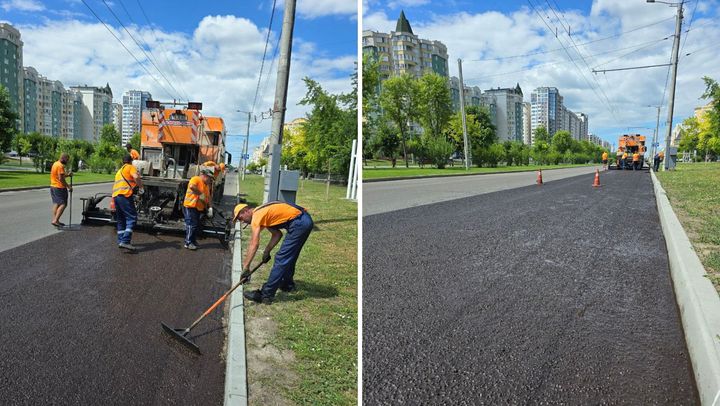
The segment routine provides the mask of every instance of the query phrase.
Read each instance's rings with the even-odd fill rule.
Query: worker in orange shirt
[[[220,163],[219,166],[220,172],[225,173],[226,166],[225,163]]]
[[[607,151],[603,151],[602,156],[603,170],[606,171],[608,170],[608,155]]]
[[[130,156],[131,156],[132,160],[138,160],[140,159],[140,155],[138,151],[134,149],[130,143],[127,143],[126,146],[127,151]]]
[[[632,156],[633,167],[631,168],[634,170],[640,170],[640,156],[639,152],[635,152]]]
[[[133,228],[137,221],[137,212],[135,208],[134,196],[136,192],[141,195],[144,193],[142,182],[138,171],[132,164],[133,158],[128,154],[123,157],[123,165],[116,173],[112,193],[112,198],[115,205],[117,225],[117,231],[118,247],[124,249],[135,251],[136,249],[131,243]]]
[[[216,179],[219,174],[221,170],[219,165],[216,162],[212,161],[207,161],[202,164],[203,166],[212,167],[213,169],[213,175]]]
[[[664,158],[664,151],[660,151],[658,155],[659,160],[658,165],[658,170],[660,164],[663,164]]]
[[[211,197],[210,185],[213,180],[213,171],[209,169],[203,169],[199,176],[194,176],[189,181],[183,205],[183,211],[186,227],[186,235],[184,245],[185,248],[192,250],[198,249],[198,245],[196,237],[200,221],[200,215],[205,212],[210,207]]]
[[[68,191],[72,191],[72,187],[66,182],[66,177],[72,177],[73,175],[71,171],[66,173],[65,166],[69,160],[69,157],[67,153],[63,153],[58,161],[55,162],[52,166],[50,176],[50,193],[53,204],[52,211],[52,219],[51,224],[56,227],[61,227],[66,225],[59,221],[67,205],[68,195]]]
[[[623,152],[621,163],[622,165],[622,169],[626,169],[627,167],[627,159],[628,155],[627,152]]]
[[[313,220],[304,208],[290,203],[275,201],[253,208],[245,204],[238,204],[234,209],[233,222],[238,221],[251,225],[251,237],[247,249],[247,253],[243,263],[243,271],[241,278],[249,278],[250,272],[250,266],[259,246],[260,234],[263,229],[267,229],[271,234],[271,238],[263,252],[263,262],[269,261],[271,251],[283,237],[282,229],[286,229],[285,239],[276,255],[273,267],[267,280],[261,289],[245,292],[244,296],[248,299],[258,303],[271,304],[277,289],[288,292],[296,290],[294,279],[295,267],[301,251],[314,226]]]

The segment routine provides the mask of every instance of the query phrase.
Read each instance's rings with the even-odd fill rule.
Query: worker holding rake
[[[247,253],[243,263],[243,273],[240,278],[249,278],[251,263],[258,250],[261,230],[266,229],[271,233],[271,238],[263,252],[263,262],[269,261],[271,251],[280,241],[283,237],[282,229],[286,229],[285,238],[279,250],[276,254],[274,263],[268,279],[261,289],[245,292],[244,296],[248,299],[258,303],[271,304],[277,289],[290,293],[296,289],[294,279],[295,265],[302,249],[314,226],[313,220],[304,208],[290,203],[275,201],[253,208],[245,204],[238,204],[234,210],[233,222],[238,221],[251,225],[251,238],[247,248]]]

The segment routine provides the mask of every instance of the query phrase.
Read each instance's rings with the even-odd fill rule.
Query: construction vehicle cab
[[[633,164],[633,154],[638,153],[640,154],[640,169],[642,169],[644,165],[644,155],[646,151],[645,141],[646,137],[639,134],[625,134],[619,137],[618,150],[627,155],[623,162],[620,162],[624,159],[620,156],[617,160],[617,169],[623,169],[621,168],[631,169]]]
[[[140,159],[132,162],[142,177],[145,193],[136,197],[135,202],[138,215],[137,226],[154,229],[184,231],[183,203],[189,180],[194,176],[199,175],[201,170],[207,168],[214,171],[215,177],[211,186],[212,202],[218,205],[223,195],[226,175],[215,165],[231,163],[231,155],[225,151],[226,128],[221,117],[204,117],[200,112],[202,103],[172,104],[171,108],[167,108],[157,101],[148,101],[147,109],[142,112]],[[112,206],[110,210],[98,208],[98,203],[111,194],[107,193],[83,199],[83,221],[103,221],[114,223],[114,214]],[[203,231],[207,233],[229,235],[229,220],[225,220],[222,224],[208,211],[201,221]],[[207,167],[206,162],[214,165]]]

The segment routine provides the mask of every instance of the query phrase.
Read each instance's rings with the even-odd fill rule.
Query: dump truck
[[[640,154],[640,167],[642,170],[644,163],[644,155],[646,151],[645,141],[646,137],[639,134],[624,134],[619,137],[618,146],[618,150],[623,153],[627,153],[627,157],[624,164],[621,162],[622,158],[617,158],[617,169],[632,169],[632,162],[633,154],[637,152]]]
[[[137,227],[165,231],[184,231],[183,203],[190,178],[200,174],[201,169],[212,169],[216,176],[211,188],[213,207],[222,200],[225,183],[225,175],[219,164],[229,165],[233,156],[225,150],[226,130],[223,119],[219,117],[206,117],[201,114],[202,103],[161,103],[157,101],[148,101],[147,108],[142,113],[140,159],[132,161],[141,177],[145,193],[136,197],[135,203],[138,214]],[[83,223],[97,222],[116,223],[110,191],[89,197],[83,198]],[[211,208],[201,218],[201,228],[204,233],[220,237],[226,243],[231,231],[230,219],[225,217],[217,208]],[[110,208],[102,208],[98,205],[106,198],[110,201]]]

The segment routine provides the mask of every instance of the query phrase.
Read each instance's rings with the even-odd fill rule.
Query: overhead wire
[[[89,5],[85,0],[81,0],[82,2],[89,10],[93,15],[108,31],[135,60],[141,68],[147,72],[151,77],[167,94],[171,94],[159,80],[153,74],[130,50],[123,42],[112,30],[99,16]]]
[[[270,19],[268,26],[264,49],[263,56],[260,68],[256,90],[251,109],[250,108],[251,113],[254,113],[258,98],[260,90],[265,62],[267,54],[267,50],[271,34],[272,34],[272,26],[276,8],[276,4],[277,0],[273,0],[271,12]]]

